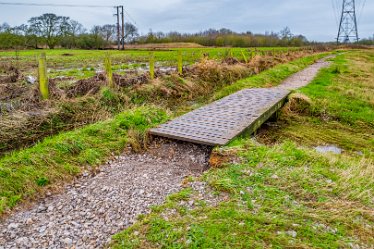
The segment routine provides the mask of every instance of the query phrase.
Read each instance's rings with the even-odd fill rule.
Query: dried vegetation
[[[278,64],[288,62],[320,51],[307,50],[280,53],[270,52],[240,60],[229,55],[225,56],[221,61],[208,59],[206,54],[197,64],[183,67],[182,74],[178,74],[175,69],[165,70],[155,70],[155,79],[151,80],[149,73],[129,72],[125,74],[113,74],[113,87],[107,88],[107,76],[101,72],[92,77],[76,81],[73,81],[71,77],[62,77],[49,79],[49,88],[51,98],[47,101],[41,100],[37,84],[29,84],[20,70],[13,66],[6,68],[4,63],[2,66],[3,74],[0,79],[0,154],[25,146],[32,144],[47,136],[94,122],[107,119],[117,113],[134,106],[146,103],[159,104],[167,108],[175,108],[187,101],[191,101],[197,98],[209,97],[214,90],[233,83],[240,79],[259,73]]]

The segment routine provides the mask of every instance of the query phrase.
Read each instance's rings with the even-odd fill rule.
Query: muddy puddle
[[[335,145],[327,145],[323,146],[318,146],[314,148],[317,152],[324,154],[331,153],[336,154],[338,155],[343,153],[343,149],[342,149]]]

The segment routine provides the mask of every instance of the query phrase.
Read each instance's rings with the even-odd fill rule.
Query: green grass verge
[[[374,158],[374,74],[373,66],[374,64],[374,52],[370,51],[352,51],[337,56],[330,67],[322,70],[312,83],[305,87],[297,91],[311,100],[305,113],[291,112],[287,109],[280,117],[279,126],[266,131],[261,137],[262,141],[268,140],[277,142],[287,139],[291,139],[300,144],[311,146],[330,144],[336,145],[353,154],[362,153],[369,155]]]
[[[159,109],[152,107],[140,107],[123,113],[108,121],[101,122],[45,139],[45,140],[30,148],[15,152],[0,159],[0,214],[16,205],[19,201],[36,197],[42,195],[49,185],[57,186],[57,184],[70,179],[80,173],[84,167],[95,167],[104,162],[113,155],[120,153],[125,148],[127,144],[136,141],[130,141],[135,138],[128,135],[129,130],[132,135],[141,136],[145,134],[147,129],[167,120],[168,116],[164,110]]]
[[[371,78],[374,73],[366,70],[363,68],[359,69],[352,64],[355,62],[348,62],[349,58],[364,56],[357,53],[343,54],[335,59],[332,67],[323,70],[316,79],[312,83],[301,90],[301,92],[307,95],[315,102],[313,113],[319,115],[328,112],[329,117],[338,121],[353,125],[360,121],[370,124],[374,127],[374,102],[372,102],[372,96],[368,96],[374,86]],[[374,53],[369,53],[364,57],[368,63],[374,63]],[[365,68],[371,70],[373,67]],[[371,81],[371,86],[367,85]]]

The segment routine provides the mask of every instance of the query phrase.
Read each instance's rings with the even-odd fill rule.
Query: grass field
[[[154,207],[151,214],[139,217],[139,221],[133,226],[114,237],[113,248],[374,248],[374,156],[373,138],[374,134],[373,102],[374,76],[374,51],[351,51],[337,56],[331,67],[322,71],[316,79],[308,86],[299,90],[281,112],[279,122],[266,127],[254,138],[244,136],[233,141],[226,147],[216,149],[212,157],[216,167],[205,173],[203,177],[186,181],[184,190],[169,197],[164,205]],[[313,148],[318,145],[334,145],[344,149],[342,154],[319,153]],[[200,182],[207,184],[203,194],[192,186]]]
[[[155,60],[158,67],[167,67],[172,66],[176,67],[177,63],[177,55],[178,51],[182,51],[183,59],[185,65],[189,65],[198,61],[205,55],[211,59],[220,59],[231,56],[243,61],[243,54],[247,59],[256,54],[263,54],[266,52],[284,53],[288,51],[298,51],[300,48],[255,48],[251,49],[237,48],[203,48],[193,48],[151,49],[142,49],[119,51],[113,50],[109,51],[91,50],[69,50],[65,49],[47,50],[42,50],[0,51],[0,63],[9,63],[10,60],[17,67],[32,75],[36,75],[37,60],[41,52],[46,52],[50,77],[67,76],[73,76],[79,79],[94,76],[96,70],[103,70],[103,62],[106,53],[110,53],[113,61],[113,68],[115,72],[121,72],[132,69],[146,69],[150,56],[150,52],[154,52]]]

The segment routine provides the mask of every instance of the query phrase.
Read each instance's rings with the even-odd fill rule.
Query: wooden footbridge
[[[286,79],[282,84],[277,87],[271,88],[258,88],[246,89],[233,94],[215,102],[186,114],[151,130],[150,134],[200,144],[214,146],[221,146],[226,144],[232,139],[245,131],[253,133],[279,109],[283,106],[287,98],[291,91],[306,85],[316,76],[320,69],[329,65],[324,59]]]

